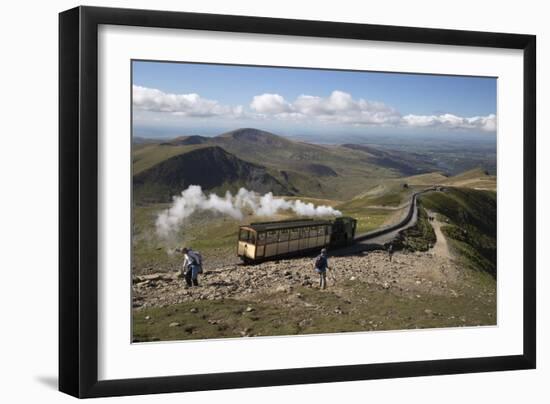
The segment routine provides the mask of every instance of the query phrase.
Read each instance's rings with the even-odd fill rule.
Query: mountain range
[[[166,202],[190,185],[199,185],[205,190],[221,193],[228,191],[235,192],[242,187],[262,193],[270,191],[278,195],[296,196],[342,200],[350,199],[385,180],[438,171],[437,161],[430,155],[412,152],[389,150],[368,145],[347,144],[339,145],[320,145],[291,139],[253,128],[242,128],[211,137],[192,135],[160,140],[140,138],[133,142],[133,169],[134,201],[139,202]]]

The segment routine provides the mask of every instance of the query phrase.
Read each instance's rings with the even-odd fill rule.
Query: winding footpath
[[[428,211],[429,215],[435,219],[431,223],[434,230],[436,237],[436,242],[432,250],[434,254],[439,255],[437,256],[448,258],[452,258],[449,249],[446,237],[444,235],[440,227],[444,224],[442,222],[438,221],[435,212]]]

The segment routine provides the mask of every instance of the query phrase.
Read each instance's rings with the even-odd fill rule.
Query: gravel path
[[[434,218],[430,223],[434,230],[436,237],[436,243],[432,249],[433,253],[440,257],[451,259],[452,257],[448,245],[447,240],[442,231],[440,227],[444,224],[437,220],[437,215],[433,212],[428,212],[430,216]]]

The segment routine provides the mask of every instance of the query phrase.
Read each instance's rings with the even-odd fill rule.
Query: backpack
[[[193,265],[197,265],[199,268],[199,269],[198,273],[202,273],[202,257],[200,253],[196,251],[189,251],[188,253],[188,257],[190,258],[192,266]]]
[[[190,265],[198,265],[200,264],[199,259],[195,251],[189,251],[187,254],[188,257],[190,262]]]
[[[315,268],[322,268],[324,265],[324,257],[322,255],[318,255],[315,261]]]

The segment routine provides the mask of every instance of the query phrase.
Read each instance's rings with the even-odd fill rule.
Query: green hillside
[[[201,185],[204,189],[236,192],[240,186],[260,192],[273,192],[279,195],[286,195],[291,194],[289,188],[272,176],[266,168],[240,159],[217,146],[206,146],[197,148],[172,156],[149,168],[145,169],[134,175],[133,180],[134,199],[138,202],[169,202],[172,197],[191,185]]]
[[[197,169],[189,164],[191,158],[196,158],[198,151],[209,154],[208,148],[215,147],[244,162],[240,165],[253,164],[268,175],[267,185],[275,185],[271,191],[285,195],[293,194],[311,197],[349,199],[375,185],[385,178],[395,178],[399,175],[397,171],[376,164],[375,159],[363,152],[339,146],[316,145],[295,141],[260,130],[245,128],[225,133],[215,137],[183,136],[156,144],[141,144],[134,147],[133,158],[134,181],[140,188],[147,178],[158,183],[146,185],[147,192],[138,192],[134,195],[139,199],[145,195],[149,198],[156,193],[162,194],[161,200],[166,200],[165,193],[174,191],[172,185],[179,186],[185,182],[181,168],[185,166],[192,170]],[[234,189],[240,186],[250,186],[253,191],[264,192],[268,187],[241,176],[242,170],[239,175],[229,174],[226,183],[213,185],[203,181],[206,177],[194,178],[195,184],[200,185],[207,190],[217,189],[221,192]],[[216,171],[229,168],[224,164],[220,166],[214,163],[210,167],[200,166],[211,175],[219,177],[225,175]],[[179,179],[173,178],[176,174],[168,171],[167,167],[176,168]]]
[[[496,192],[463,188],[450,188],[443,192],[435,192],[422,195],[420,199],[424,207],[441,215],[441,219],[449,224],[442,227],[443,232],[450,242],[457,255],[471,268],[484,271],[496,276],[496,239],[497,235]]]
[[[481,168],[474,168],[476,169],[469,170],[463,173],[448,178],[443,184],[452,186],[457,187],[465,187],[478,189],[491,190],[496,190],[496,175],[491,175],[485,170]]]
[[[205,146],[199,145],[171,145],[163,143],[157,144],[145,144],[134,147],[132,155],[132,167],[134,176],[139,174],[143,171],[148,169],[170,158],[195,150]]]

